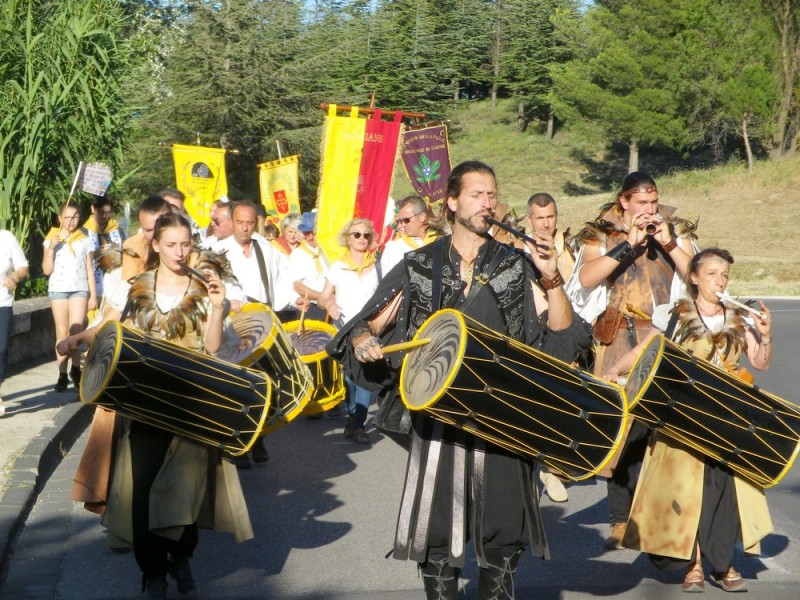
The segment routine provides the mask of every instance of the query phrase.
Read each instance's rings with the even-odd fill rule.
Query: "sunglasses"
[[[372,236],[372,234],[367,232],[363,233],[358,231],[354,232],[350,232],[349,236],[350,235],[352,236],[356,239],[360,239],[363,236],[365,240],[370,240]]]
[[[397,222],[401,224],[406,225],[410,223],[412,219],[422,213],[417,213],[409,217],[403,218],[399,218],[398,217]]]

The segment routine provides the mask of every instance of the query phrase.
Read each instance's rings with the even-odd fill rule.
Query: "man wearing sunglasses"
[[[392,372],[399,368],[400,353],[383,354],[383,346],[412,338],[427,319],[441,308],[454,308],[490,329],[569,363],[592,343],[589,326],[575,315],[564,290],[551,235],[532,232],[536,245],[529,244],[530,256],[512,250],[488,236],[490,225],[485,219],[496,214],[497,188],[494,171],[482,162],[470,161],[454,167],[448,180],[446,203],[452,234],[405,255],[403,262],[386,275],[365,308],[347,324],[327,347],[328,353],[342,361],[349,375],[360,386],[393,385]],[[536,556],[549,557],[549,553],[533,484],[534,461],[516,455],[418,411],[411,416],[409,461],[393,551],[394,558],[418,562],[428,599],[455,600],[459,597],[458,577],[466,559],[465,545],[472,539],[479,568],[477,598],[481,600],[513,598],[513,573],[523,549],[528,545]],[[538,317],[532,290],[538,283],[547,292],[548,312]]]
[[[405,254],[411,250],[415,250],[433,241],[438,237],[436,232],[430,226],[427,203],[421,196],[411,195],[400,200],[397,205],[398,211],[396,219],[397,233],[398,237],[386,243],[381,256],[381,269],[383,273],[388,273],[396,264],[400,262]]]

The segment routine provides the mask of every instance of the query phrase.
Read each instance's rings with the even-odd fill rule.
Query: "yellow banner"
[[[267,213],[267,222],[279,225],[280,222],[288,213],[301,213],[299,194],[299,154],[272,161],[258,164],[261,201]]]
[[[200,227],[205,227],[209,224],[211,203],[223,196],[227,196],[227,184],[225,172],[225,149],[215,148],[174,144],[172,148],[176,175],[176,187],[186,195],[185,208],[188,213]]]
[[[366,128],[366,119],[358,119],[358,107],[352,107],[350,116],[341,117],[336,115],[336,105],[330,104],[323,137],[323,159],[318,196],[317,238],[325,253],[333,261],[338,259],[344,251],[337,238],[342,227],[352,218],[356,199],[359,172]]]

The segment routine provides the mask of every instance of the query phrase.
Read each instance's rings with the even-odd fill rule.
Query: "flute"
[[[762,318],[763,318],[763,314],[758,310],[751,307],[734,299],[727,294],[720,292],[715,292],[715,293],[722,303],[729,303],[733,304],[750,312]]]
[[[497,220],[487,216],[483,217],[487,223],[494,225],[508,232],[522,240],[530,243],[542,250],[547,251],[551,250],[548,246],[540,244],[535,240],[522,232],[511,227]]]

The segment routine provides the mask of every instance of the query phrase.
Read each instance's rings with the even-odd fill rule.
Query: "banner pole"
[[[83,166],[83,161],[79,161],[79,163],[75,177],[70,191],[67,199],[61,211],[63,214],[63,210],[67,207],[68,203],[72,200],[73,195],[77,186]]]
[[[276,145],[279,159],[282,159],[282,154],[280,142],[279,140],[276,140]]]

